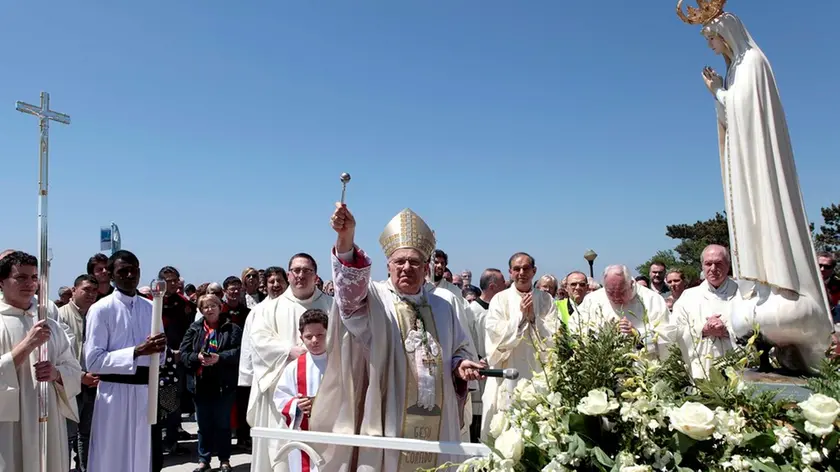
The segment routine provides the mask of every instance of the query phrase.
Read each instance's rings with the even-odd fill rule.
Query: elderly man
[[[391,219],[379,239],[388,262],[389,279],[383,282],[370,282],[371,259],[354,243],[356,222],[345,204],[337,204],[330,223],[337,234],[332,260],[336,305],[331,318],[342,322],[330,323],[328,367],[312,409],[310,428],[314,430],[377,436],[410,438],[437,441],[459,441],[464,420],[462,415],[468,391],[468,382],[480,378],[479,370],[484,365],[469,359],[469,336],[462,328],[451,303],[428,291],[425,284],[425,272],[435,244],[434,234],[420,217],[407,208]],[[458,460],[444,455],[360,448],[353,470],[401,472],[438,467],[450,460]],[[351,462],[348,448],[322,447],[320,451],[327,461],[321,472],[343,469]]]
[[[734,336],[731,332],[730,314],[741,298],[738,284],[728,276],[731,264],[728,249],[718,245],[709,245],[704,250],[701,257],[702,268],[705,279],[699,286],[685,290],[674,305],[672,319],[677,328],[678,339],[686,364],[695,378],[706,378],[714,359],[723,355],[735,346]]]
[[[667,357],[668,346],[674,339],[674,331],[669,322],[669,312],[664,299],[659,293],[635,283],[627,267],[622,265],[611,265],[604,270],[604,287],[587,295],[579,306],[577,313],[571,317],[570,324],[573,330],[584,328],[597,329],[602,323],[617,322],[622,333],[637,336],[646,349],[657,353],[662,358]]]
[[[589,290],[589,282],[585,273],[578,271],[573,271],[566,276],[563,280],[565,289],[568,294],[568,298],[563,298],[556,301],[557,309],[562,321],[564,325],[568,325],[571,315],[575,313],[576,309],[583,301]]]
[[[540,370],[541,366],[537,360],[536,354],[552,344],[553,335],[560,326],[557,310],[552,295],[544,291],[535,289],[532,282],[537,270],[534,259],[529,254],[520,252],[513,255],[509,260],[509,272],[513,282],[512,286],[498,294],[490,301],[489,308],[485,316],[485,345],[488,362],[495,369],[515,368],[519,371],[521,379],[530,379],[535,370]],[[492,419],[497,410],[508,408],[516,382],[508,379],[491,378],[487,380],[482,398],[483,405],[481,438],[487,439]]]

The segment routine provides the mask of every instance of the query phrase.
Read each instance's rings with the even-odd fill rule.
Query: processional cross
[[[40,98],[40,107],[19,101],[16,102],[16,110],[39,117],[40,133],[39,166],[39,198],[38,219],[39,241],[39,266],[38,321],[47,319],[47,304],[49,300],[49,292],[48,285],[50,260],[52,259],[48,244],[48,207],[47,203],[49,167],[49,120],[69,125],[71,120],[68,115],[53,111],[49,109],[49,94],[41,91]],[[45,472],[47,465],[47,427],[49,382],[40,382],[38,394],[39,406],[39,424],[40,470]],[[49,360],[47,343],[39,347],[39,361],[45,361]]]

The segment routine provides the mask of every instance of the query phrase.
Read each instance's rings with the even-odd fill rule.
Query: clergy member
[[[332,260],[336,302],[330,325],[328,368],[313,407],[311,430],[436,441],[459,441],[464,420],[462,414],[468,391],[468,381],[480,379],[479,371],[484,365],[469,359],[469,335],[463,330],[451,303],[425,289],[425,274],[435,243],[434,234],[420,217],[407,208],[391,219],[379,239],[387,260],[389,278],[383,282],[370,282],[371,260],[354,242],[356,221],[345,205],[338,203],[331,219],[331,225],[337,234]],[[428,453],[361,448],[352,470],[402,472],[437,467],[451,459],[457,461],[464,458]],[[346,448],[321,446],[319,451],[327,461],[327,471],[341,470],[342,464],[349,462]],[[360,426],[353,428],[356,417]]]
[[[68,421],[68,432],[70,448],[76,455],[76,460],[75,468],[82,472],[87,472],[87,453],[89,446],[91,423],[98,378],[86,371],[83,348],[86,331],[85,328],[87,311],[98,298],[98,289],[99,283],[93,275],[84,274],[77,277],[72,288],[72,296],[67,304],[59,308],[59,316],[61,321],[70,328],[74,335],[75,341],[73,347],[74,353],[83,371],[81,379],[81,391],[76,398],[79,411],[79,422]]]
[[[328,314],[320,309],[310,309],[302,314],[299,321],[300,338],[307,352],[286,366],[274,392],[274,405],[281,413],[285,426],[292,429],[309,430],[308,419],[311,413],[312,401],[317,394],[323,374],[327,367],[326,339],[328,324]],[[298,450],[292,450],[287,457],[279,457],[280,461],[289,463],[289,472],[318,472],[317,468],[305,452]]]
[[[667,358],[670,343],[675,341],[675,328],[670,324],[669,317],[670,313],[664,299],[659,293],[635,283],[627,267],[622,265],[611,265],[604,270],[604,287],[587,295],[579,306],[576,314],[570,317],[570,329],[577,330],[583,328],[597,330],[602,323],[617,322],[622,333],[637,337],[641,347],[656,354],[661,358]]]
[[[149,355],[165,351],[166,339],[163,333],[150,337],[152,313],[152,302],[138,295],[137,288],[140,277],[140,262],[134,254],[125,250],[115,252],[108,260],[107,269],[116,287],[115,291],[101,299],[92,306],[87,315],[87,336],[84,346],[87,371],[100,377],[92,422],[88,469],[93,472],[116,471],[147,472],[151,470],[151,428],[147,420],[149,361]],[[166,356],[161,356],[162,365]]]
[[[70,466],[66,420],[78,421],[78,410],[75,398],[80,390],[82,372],[68,340],[59,324],[50,318],[37,322],[37,305],[33,303],[33,297],[38,289],[38,270],[36,257],[15,250],[0,259],[0,286],[4,295],[0,303],[0,439],[0,470],[12,472],[40,472],[38,382],[48,382],[47,460],[46,468],[47,472],[67,472]],[[46,343],[50,360],[38,362],[38,348]]]
[[[254,371],[247,411],[247,422],[253,427],[277,428],[283,423],[281,412],[274,405],[274,392],[285,367],[305,353],[306,349],[297,335],[299,318],[309,309],[319,309],[327,313],[332,305],[332,298],[316,288],[317,266],[315,259],[310,254],[298,253],[290,259],[288,269],[289,287],[280,297],[256,306],[250,316],[254,318],[250,334],[250,360]],[[261,438],[253,438],[252,471],[273,471],[278,465],[276,451],[281,444],[277,441]]]
[[[505,277],[499,269],[489,268],[484,270],[479,280],[480,294],[477,298],[470,302],[468,311],[471,337],[476,341],[475,348],[479,359],[486,359],[485,335],[485,325],[486,313],[489,308],[489,304],[496,295],[505,289]],[[477,391],[471,392],[471,399],[473,418],[470,427],[470,442],[476,443],[480,442],[480,436],[482,421],[482,396],[485,389],[486,380],[481,380]]]
[[[738,284],[728,276],[731,264],[728,249],[718,245],[708,245],[702,253],[701,260],[702,268],[705,279],[699,286],[685,290],[674,304],[672,318],[677,328],[678,339],[685,363],[690,366],[691,374],[696,378],[707,378],[714,359],[725,354],[735,347],[735,338],[731,328],[730,315],[741,299]]]
[[[509,258],[509,273],[513,282],[512,286],[493,297],[484,319],[486,352],[488,364],[493,368],[499,369],[514,368],[519,371],[520,379],[530,379],[534,371],[541,370],[541,366],[535,355],[552,345],[555,332],[560,328],[560,322],[552,295],[544,291],[535,289],[533,283],[537,268],[533,257],[526,253],[519,252]],[[490,377],[486,382],[482,400],[482,422],[481,439],[487,440],[491,422],[497,410],[508,408],[517,381]]]

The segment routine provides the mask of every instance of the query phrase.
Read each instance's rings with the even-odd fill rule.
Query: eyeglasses
[[[416,259],[397,259],[389,262],[398,268],[405,266],[407,263],[410,268],[415,269],[419,268],[423,265],[423,261]]]
[[[309,275],[315,272],[313,271],[315,270],[308,268],[303,268],[299,267],[297,268],[291,268],[288,272],[292,273],[297,276]]]
[[[818,264],[820,269],[833,269],[836,267],[836,263],[832,264]]]

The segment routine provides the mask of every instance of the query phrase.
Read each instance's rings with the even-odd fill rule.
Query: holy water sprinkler
[[[342,190],[341,199],[340,201],[343,205],[345,201],[346,187],[351,178],[350,174],[349,174],[345,172],[340,175],[340,179],[342,183]]]

